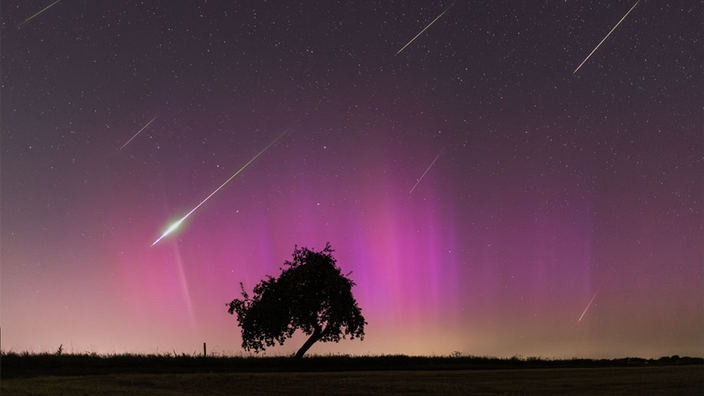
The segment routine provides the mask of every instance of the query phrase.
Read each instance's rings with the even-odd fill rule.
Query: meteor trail
[[[412,39],[397,52],[396,55],[400,54],[401,52],[426,30],[434,23],[444,15],[448,10],[454,6],[453,2],[448,8],[444,10],[444,11],[422,30]]]
[[[178,228],[183,221],[187,218],[228,183],[243,170],[274,144],[289,131],[286,130],[281,134],[243,166],[239,170],[223,183],[202,201],[189,212],[179,220],[171,225],[157,240],[155,240],[151,246],[155,245],[162,239]]]
[[[409,195],[410,195],[423,178],[434,164],[437,160],[439,158],[440,154],[438,154],[426,170],[418,180],[411,190],[409,191]]]
[[[152,123],[158,116],[156,116],[151,120],[144,126],[133,136],[125,143],[123,145],[120,149],[121,150],[128,144],[138,135]]]
[[[578,322],[580,322],[593,302],[597,295],[599,291],[598,289],[588,304],[578,320]]]
[[[592,55],[600,46],[611,34],[621,23],[630,13],[638,4],[641,0],[638,0],[631,8],[623,17],[611,30],[592,51],[582,62],[575,70],[574,69],[573,76],[582,66]]]
[[[26,23],[37,16],[51,7],[60,1],[62,0],[57,0],[51,4],[38,12],[17,25],[17,27],[19,27]]]

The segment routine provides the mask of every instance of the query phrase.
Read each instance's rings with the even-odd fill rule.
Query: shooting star
[[[411,190],[409,191],[409,195],[413,192],[416,187],[434,164],[437,160],[439,158],[440,154],[438,154],[426,170],[418,180]]]
[[[611,34],[623,21],[638,4],[641,0],[638,0],[631,8],[623,17],[611,30],[601,41],[594,49],[582,62],[574,71],[573,76],[601,45]]]
[[[452,3],[448,8],[444,10],[444,11],[422,30],[412,39],[397,52],[396,55],[398,55],[407,47],[417,38],[446,13],[455,3]]]
[[[274,144],[289,131],[285,130],[284,132],[257,154],[248,162],[243,166],[239,170],[223,183],[202,201],[189,212],[179,220],[174,223],[157,239],[153,242],[151,246],[155,245],[161,240],[175,230],[193,213],[208,200],[220,190],[236,176],[249,165],[268,149]]]
[[[578,322],[580,322],[595,299],[599,291],[598,289],[588,304],[578,320]]]
[[[135,138],[155,120],[158,116],[156,116],[152,119],[144,126],[133,136],[125,143],[123,145],[120,149],[121,150]]]
[[[51,4],[38,12],[17,25],[17,27],[19,27],[26,23],[37,16],[45,11],[54,5],[61,1],[62,0],[57,0]]]

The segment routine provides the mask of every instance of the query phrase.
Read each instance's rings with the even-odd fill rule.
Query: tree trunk
[[[309,338],[298,351],[294,357],[297,359],[302,358],[304,354],[308,351],[311,346],[321,338],[323,333],[320,327],[315,327],[313,334]]]

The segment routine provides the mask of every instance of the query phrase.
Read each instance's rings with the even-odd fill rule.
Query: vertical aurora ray
[[[173,254],[175,258],[175,263],[177,267],[179,284],[180,284],[182,295],[184,299],[184,303],[188,312],[192,327],[195,325],[195,319],[193,309],[193,300],[191,296],[190,290],[187,279],[183,257],[180,250],[178,244],[173,244]]]

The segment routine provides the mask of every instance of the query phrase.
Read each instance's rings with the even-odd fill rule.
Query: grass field
[[[272,394],[283,395],[415,395],[656,395],[704,395],[704,366],[689,366],[538,369],[408,371],[379,371],[248,373],[143,374],[116,374],[81,376],[48,376],[6,379],[2,381],[2,395],[268,395]]]
[[[289,357],[213,356],[179,354],[63,354],[60,349],[55,353],[0,352],[1,395],[263,395],[267,394],[344,395],[423,395],[427,394],[460,395],[704,395],[704,359],[674,356],[657,359],[624,358],[620,359],[548,359],[518,356],[505,358],[454,355],[429,357],[397,355],[363,356],[334,355],[324,356],[314,355],[296,360]]]
[[[109,374],[165,374],[307,372],[350,371],[410,371],[534,369],[588,368],[625,367],[704,366],[704,358],[698,358],[674,356],[657,359],[627,358],[611,359],[552,359],[516,356],[509,358],[455,355],[445,356],[369,355],[356,356],[344,355],[313,355],[297,360],[285,356],[271,357],[245,356],[209,356],[181,354],[97,354],[27,353],[0,352],[1,379],[22,377],[104,375]]]

